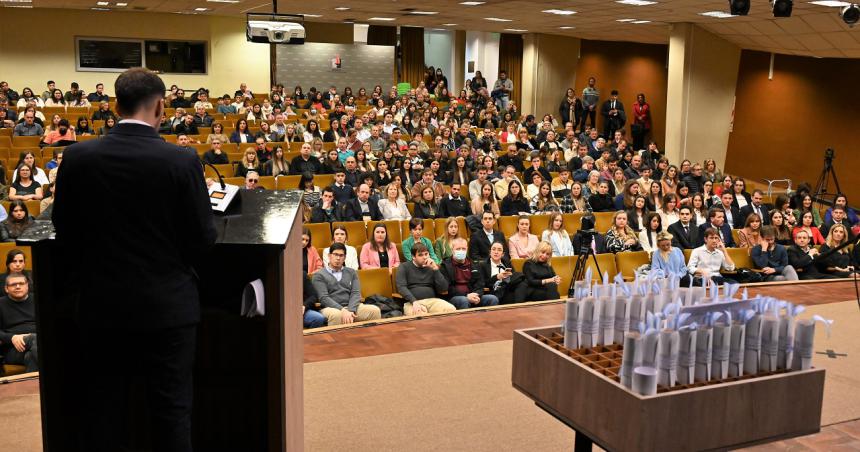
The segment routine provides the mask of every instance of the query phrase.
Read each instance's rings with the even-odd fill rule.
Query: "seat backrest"
[[[401,229],[400,220],[385,220],[381,221],[386,225],[390,242],[395,243],[399,249],[399,245],[402,241],[402,237]],[[378,222],[373,222],[367,229],[367,238],[369,242],[372,232],[374,225]]]
[[[423,236],[433,242],[435,241],[435,223],[433,219],[423,219]],[[411,235],[411,231],[409,227],[409,221],[401,221],[401,237],[406,238]]]
[[[524,264],[527,259],[521,258],[512,258],[511,261],[513,269],[518,272],[522,272]]]
[[[372,295],[381,295],[388,298],[392,298],[393,289],[392,282],[392,278],[388,268],[379,268],[375,269],[362,269],[358,270],[358,274],[362,300]]]
[[[565,229],[572,238],[580,228],[581,224],[581,218],[585,215],[579,211],[575,213],[569,213],[563,214],[563,223]]]
[[[747,268],[752,269],[756,268],[756,267],[750,255],[750,249],[744,248],[727,248],[728,255],[734,263],[736,268]]]
[[[595,212],[593,214],[595,218],[595,229],[602,234],[605,234],[612,226],[612,218],[615,212]]]
[[[321,254],[323,249],[331,245],[332,241],[331,227],[330,223],[305,223],[304,226],[308,229],[311,234],[311,243]]]
[[[332,223],[332,231],[334,231],[335,227],[341,226],[345,228],[347,232],[347,244],[356,248],[359,253],[362,247],[369,239],[370,233],[366,229],[366,224],[362,221],[349,221],[347,222],[336,222]]]
[[[297,189],[299,183],[301,179],[301,175],[284,175],[276,177],[275,189],[280,190]]]
[[[636,269],[643,265],[650,264],[650,259],[648,253],[644,251],[638,251],[634,252],[622,252],[615,254],[616,266],[617,270],[621,272],[622,276],[626,279],[631,280],[634,278]],[[614,275],[610,275],[612,278]]]
[[[550,264],[556,275],[560,276],[561,280],[560,284],[558,286],[559,295],[564,299],[567,295],[571,282],[576,261],[572,256],[552,256]]]
[[[497,221],[497,229],[502,232],[505,238],[510,237],[517,232],[518,216],[500,216]]]
[[[544,230],[548,228],[549,223],[551,215],[530,215],[530,232],[536,235],[540,238]]]
[[[592,282],[597,282],[602,281],[602,276],[603,272],[607,272],[610,277],[610,281],[617,273],[617,269],[614,255],[610,253],[596,254],[597,262],[599,269],[594,265],[594,259],[589,258],[586,265],[586,269],[591,268],[592,270]]]
[[[40,142],[41,138],[40,136],[13,136],[12,139],[12,147],[38,147]]]

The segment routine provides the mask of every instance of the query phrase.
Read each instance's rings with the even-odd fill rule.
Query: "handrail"
[[[777,179],[773,180],[767,179],[763,179],[768,183],[767,196],[772,196],[773,192],[773,184],[779,182],[787,182],[786,194],[790,194],[792,186],[792,179]]]

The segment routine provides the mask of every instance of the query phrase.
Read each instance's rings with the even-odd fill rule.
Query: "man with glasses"
[[[38,360],[35,309],[34,301],[29,295],[29,280],[23,273],[13,272],[7,276],[5,284],[6,296],[0,298],[0,355],[4,356],[2,363],[24,365],[27,373],[38,371]]]
[[[248,171],[245,178],[245,190],[260,191],[265,190],[265,188],[259,185],[260,177],[258,173],[254,171]]]
[[[313,286],[323,307],[320,312],[326,317],[329,325],[351,324],[356,321],[376,320],[381,318],[381,312],[378,306],[361,303],[361,292],[359,279],[356,271],[344,265],[347,250],[344,244],[335,242],[330,246],[328,256],[328,264],[313,274],[312,279]]]
[[[692,166],[692,169],[690,173],[682,177],[682,181],[686,183],[689,188],[689,192],[691,195],[697,193],[702,193],[703,191],[704,179],[702,166],[697,163]]]

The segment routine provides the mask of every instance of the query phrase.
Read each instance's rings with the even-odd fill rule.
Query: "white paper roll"
[[[613,343],[622,344],[626,334],[630,329],[630,315],[629,311],[630,303],[630,298],[625,296],[617,296],[615,300],[614,327]]]
[[[563,327],[564,335],[564,346],[569,349],[574,349],[579,348],[579,304],[578,300],[571,298],[566,301],[565,306],[565,319]]]
[[[794,337],[794,346],[791,369],[794,370],[805,370],[811,368],[813,354],[815,327],[815,321],[811,319],[803,319],[796,322]]]
[[[759,366],[759,372],[771,372],[777,370],[779,333],[779,318],[771,315],[767,315],[762,318],[760,357]]]
[[[677,372],[679,352],[679,344],[680,339],[678,331],[666,329],[660,332],[658,339],[657,368],[658,370],[658,384],[669,387],[675,386],[677,382]]]
[[[609,296],[602,296],[599,300],[599,306],[600,326],[598,332],[598,345],[608,345],[614,343],[615,319],[615,299]]]
[[[729,377],[735,377],[743,375],[744,348],[745,332],[745,325],[741,323],[736,322],[732,324],[731,333],[731,338],[729,358],[729,368],[728,373]]]
[[[745,333],[744,374],[750,375],[754,375],[758,373],[759,359],[759,355],[761,344],[761,337],[762,319],[761,314],[757,313],[750,318],[745,327]]]
[[[657,367],[657,354],[659,335],[660,334],[653,333],[647,334],[641,339],[637,352],[641,352],[637,358],[637,365],[640,365],[644,367]]]
[[[596,308],[596,299],[593,297],[586,297],[580,303],[580,311],[579,315],[580,325],[580,347],[588,348],[596,346],[599,333],[599,312]]]
[[[657,391],[657,370],[652,367],[641,366],[635,368],[633,372],[632,383],[632,390],[637,393],[646,396],[655,395]]]
[[[635,294],[630,297],[629,307],[630,329],[635,330],[639,327],[640,323],[644,322],[646,317],[645,314],[645,308],[644,299],[640,294]]]
[[[695,369],[697,330],[684,329],[679,332],[679,348],[678,371],[678,384],[684,385],[691,384],[695,381]]]
[[[787,369],[791,362],[791,346],[793,339],[794,323],[794,318],[789,315],[780,315],[779,336],[777,358],[777,369]]]
[[[696,353],[695,380],[704,382],[710,380],[711,372],[713,337],[713,330],[711,327],[703,326],[697,330],[696,349]]]
[[[632,388],[632,374],[635,367],[635,359],[637,352],[637,346],[639,342],[640,334],[636,332],[629,332],[624,337],[624,342],[622,354],[622,361],[619,375],[621,379],[622,385],[629,389]]]
[[[711,370],[711,379],[721,380],[728,377],[728,373],[731,339],[731,326],[727,325],[714,325],[713,330],[712,359]]]

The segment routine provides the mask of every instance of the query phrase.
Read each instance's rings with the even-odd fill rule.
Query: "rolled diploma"
[[[615,318],[615,299],[608,296],[602,296],[599,301],[599,309],[600,327],[598,333],[598,345],[606,345],[614,343]]]
[[[794,333],[794,347],[791,368],[793,370],[805,370],[811,368],[813,351],[815,328],[815,321],[811,319],[803,319],[796,322]]]
[[[566,301],[565,306],[564,336],[564,346],[569,349],[574,349],[579,348],[579,304],[578,300],[571,298]]]
[[[697,329],[695,368],[695,381],[708,381],[711,374],[712,351],[713,343],[713,328],[704,326]]]
[[[693,383],[695,376],[695,367],[696,349],[697,331],[688,329],[679,331],[679,338],[678,378],[678,384],[684,385]]]
[[[588,283],[585,281],[576,281],[574,284],[575,295],[583,294],[587,297],[588,296],[587,291],[588,287]],[[577,298],[580,299],[584,297],[582,297]]]
[[[630,297],[629,306],[629,321],[630,329],[634,330],[638,328],[639,324],[645,320],[645,313],[644,309],[645,305],[643,295],[635,294]]]
[[[745,337],[744,368],[744,374],[754,375],[758,373],[759,355],[761,344],[761,340],[762,318],[761,314],[755,314],[747,323],[745,329],[746,336]]]
[[[790,346],[793,340],[792,333],[794,329],[794,317],[787,315],[782,315],[780,318],[779,331],[779,338],[777,358],[777,369],[787,369],[791,361],[791,348]]]
[[[705,297],[706,291],[704,286],[695,286],[691,288],[692,292],[692,305],[697,305],[702,302]]]
[[[715,325],[713,328],[712,361],[711,370],[711,379],[724,379],[728,377],[729,358],[730,354],[731,334],[732,327],[729,325]]]
[[[630,298],[625,296],[617,296],[615,300],[614,327],[613,343],[622,344],[626,333],[630,330],[630,314],[629,310],[630,306]]]
[[[649,312],[653,314],[659,313],[660,309],[658,295],[650,292],[644,297],[645,313]]]
[[[731,333],[731,340],[729,356],[729,362],[728,377],[734,377],[741,376],[743,373],[744,347],[745,333],[745,325],[741,323],[736,322],[732,324]]]
[[[593,297],[586,297],[580,303],[580,311],[579,315],[580,325],[580,347],[589,348],[597,345],[599,326],[599,313],[595,308],[596,299]]]
[[[778,317],[768,315],[763,317],[760,337],[761,339],[759,372],[769,372],[777,370],[777,362],[780,322]]]
[[[628,332],[624,337],[624,341],[622,355],[622,361],[620,370],[621,384],[629,389],[632,388],[632,375],[634,367],[640,335],[638,332]]]
[[[658,372],[655,368],[646,366],[635,367],[633,372],[632,385],[632,390],[637,393],[643,395],[648,396],[656,394],[657,390],[657,376]]]
[[[657,354],[659,334],[654,333],[652,334],[647,334],[641,339],[641,343],[639,344],[637,352],[641,351],[641,354],[637,358],[637,367],[641,361],[641,367],[642,366],[647,367],[657,367]]]
[[[658,353],[657,358],[658,380],[658,384],[663,386],[670,387],[675,386],[677,382],[677,370],[680,340],[679,333],[674,330],[666,329],[660,332],[658,339]]]

